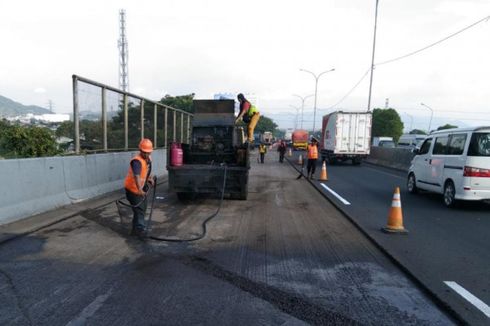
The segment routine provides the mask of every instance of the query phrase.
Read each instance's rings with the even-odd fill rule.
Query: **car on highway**
[[[420,146],[425,139],[426,139],[427,135],[423,134],[403,134],[399,139],[397,145],[397,147],[402,148],[412,149],[416,148],[420,148]]]
[[[444,204],[449,207],[454,206],[458,200],[467,200],[471,201],[484,200],[490,200],[490,125],[485,127],[459,128],[433,132],[425,139],[420,148],[414,150],[415,156],[412,161],[408,172],[407,183],[407,190],[411,193],[415,193],[420,189],[443,194]]]

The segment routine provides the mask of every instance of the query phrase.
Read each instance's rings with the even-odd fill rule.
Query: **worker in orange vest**
[[[307,166],[307,172],[308,178],[313,179],[313,176],[315,172],[317,159],[318,159],[318,140],[314,137],[312,135],[310,143],[307,147],[307,155],[308,159]]]
[[[139,146],[140,153],[130,160],[130,166],[126,177],[124,186],[125,186],[126,197],[132,207],[133,212],[132,229],[131,235],[143,236],[145,232],[145,224],[144,220],[147,204],[147,198],[146,194],[150,186],[154,186],[154,179],[151,173],[151,159],[150,155],[153,150],[153,145],[151,141],[145,138],[140,141]]]

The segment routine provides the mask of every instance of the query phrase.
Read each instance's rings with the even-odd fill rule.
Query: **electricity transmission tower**
[[[121,9],[119,13],[120,17],[120,37],[118,41],[119,55],[119,88],[124,91],[129,91],[129,87],[128,64],[128,43],[126,37],[126,31],[125,10]]]

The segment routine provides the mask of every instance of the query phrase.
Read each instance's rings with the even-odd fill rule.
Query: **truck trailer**
[[[334,164],[339,161],[344,161],[351,160],[354,165],[360,164],[362,159],[368,156],[370,151],[372,120],[372,116],[371,112],[347,112],[337,111],[323,116],[322,129],[322,134],[320,146],[320,152],[322,160],[326,160],[329,164]]]
[[[243,128],[235,126],[234,107],[234,100],[193,100],[193,117],[190,144],[181,144],[183,155],[183,163],[173,164],[169,150],[167,159],[168,181],[169,192],[175,192],[180,200],[191,198],[203,193],[211,193],[220,194],[223,190],[225,198],[246,200],[248,193],[248,176],[250,167],[248,147],[244,143],[244,137]],[[222,187],[225,180],[225,188]]]
[[[266,145],[271,145],[273,142],[273,136],[272,132],[268,131],[264,131],[261,138],[262,143],[264,143]]]

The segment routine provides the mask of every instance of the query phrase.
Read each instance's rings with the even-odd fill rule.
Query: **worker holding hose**
[[[150,186],[154,186],[154,179],[151,173],[151,159],[150,155],[153,150],[153,145],[151,141],[145,138],[140,141],[139,146],[139,154],[131,159],[129,169],[124,184],[127,199],[131,205],[133,211],[132,230],[131,234],[141,237],[145,232],[145,223],[144,219],[147,205],[147,198],[146,194]]]

